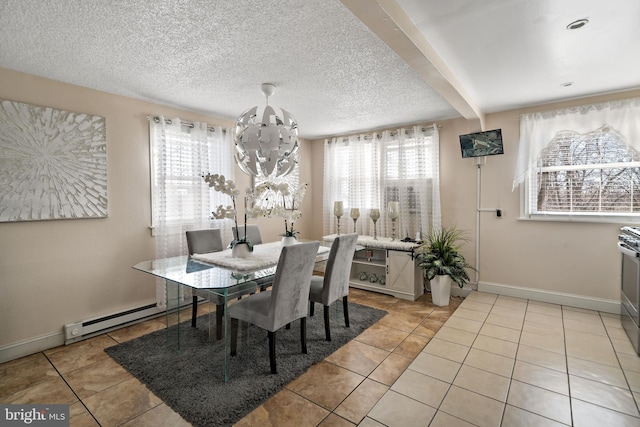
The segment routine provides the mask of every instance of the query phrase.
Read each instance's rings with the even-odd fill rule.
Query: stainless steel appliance
[[[640,356],[640,227],[625,226],[621,228],[621,233],[618,237],[618,242],[617,246],[622,255],[621,294],[621,317],[622,325],[630,339],[633,346]]]

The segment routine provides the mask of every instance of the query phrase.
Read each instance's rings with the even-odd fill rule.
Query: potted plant
[[[464,236],[464,232],[453,227],[449,228],[443,227],[431,229],[417,250],[418,266],[423,269],[425,276],[430,282],[433,304],[440,306],[445,306],[449,304],[451,288],[451,281],[455,282],[461,288],[470,280],[466,269],[476,269],[468,263],[460,252],[461,247],[469,240]]]
[[[302,214],[298,207],[304,197],[307,187],[307,183],[302,183],[295,192],[291,193],[288,187],[279,189],[282,197],[282,204],[276,210],[276,215],[284,219],[285,233],[281,235],[283,245],[295,244],[300,231],[294,230],[294,222],[301,218]]]
[[[212,217],[216,219],[222,219],[226,218],[233,219],[235,226],[235,233],[229,246],[232,250],[232,257],[248,257],[253,250],[253,244],[246,237],[247,213],[246,214],[247,197],[244,198],[245,204],[244,227],[244,236],[240,237],[240,228],[238,227],[236,203],[236,197],[240,194],[233,180],[227,180],[224,175],[214,174],[209,174],[201,176],[205,182],[216,191],[230,196],[233,204],[228,206],[219,205],[216,211],[212,213]]]
[[[308,186],[306,183],[301,184],[295,191],[291,191],[290,186],[286,182],[276,183],[265,181],[256,187],[252,196],[254,207],[248,210],[251,217],[262,216],[270,217],[274,216],[284,218],[285,233],[281,234],[283,246],[296,243],[299,231],[294,229],[294,223],[303,215],[298,208],[303,199]],[[255,203],[256,199],[267,200],[268,207],[261,207],[259,203]]]

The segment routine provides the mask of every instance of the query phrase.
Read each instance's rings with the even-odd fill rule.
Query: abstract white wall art
[[[104,117],[55,109],[0,99],[0,222],[25,221],[106,217],[108,213],[106,133]]]

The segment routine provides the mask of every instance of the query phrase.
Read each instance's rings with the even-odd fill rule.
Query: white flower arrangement
[[[246,211],[247,197],[245,197],[245,233],[243,238],[239,237],[239,230],[237,219],[236,198],[240,193],[233,180],[227,180],[223,175],[207,173],[205,176],[203,173],[202,177],[207,184],[216,191],[230,196],[232,200],[232,205],[224,206],[220,204],[212,214],[213,218],[218,219],[223,219],[228,218],[234,220],[236,233],[233,240],[229,246],[232,247],[239,243],[247,243],[251,251],[253,248],[253,244],[246,239],[246,231],[247,215]]]
[[[275,201],[274,205],[266,208],[256,203],[248,210],[251,217],[263,216],[268,217],[276,216],[285,219],[285,232],[282,236],[295,237],[300,233],[294,227],[294,223],[302,217],[302,212],[295,207],[302,201],[307,190],[308,184],[304,183],[292,194],[287,183],[281,183],[277,184],[272,182],[267,181],[258,185],[250,195],[250,199],[254,201],[263,196],[270,193],[273,197]]]

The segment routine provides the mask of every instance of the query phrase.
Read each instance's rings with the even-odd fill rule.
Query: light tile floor
[[[353,289],[350,294],[350,301],[387,310],[389,314],[355,339],[306,372],[239,422],[238,426],[510,426],[640,426],[640,357],[634,352],[615,315],[476,292],[471,293],[466,299],[453,298],[450,307],[435,307],[428,294],[413,302]],[[105,348],[165,327],[163,320],[155,319],[70,345],[52,349],[0,365],[0,403],[61,403],[71,405],[71,426],[181,426],[189,424],[104,353]],[[201,305],[200,310],[205,312],[209,307]]]
[[[360,425],[373,426],[472,426],[640,426],[640,361],[621,327],[619,317],[610,314],[500,296],[473,292],[465,300],[373,408]]]

